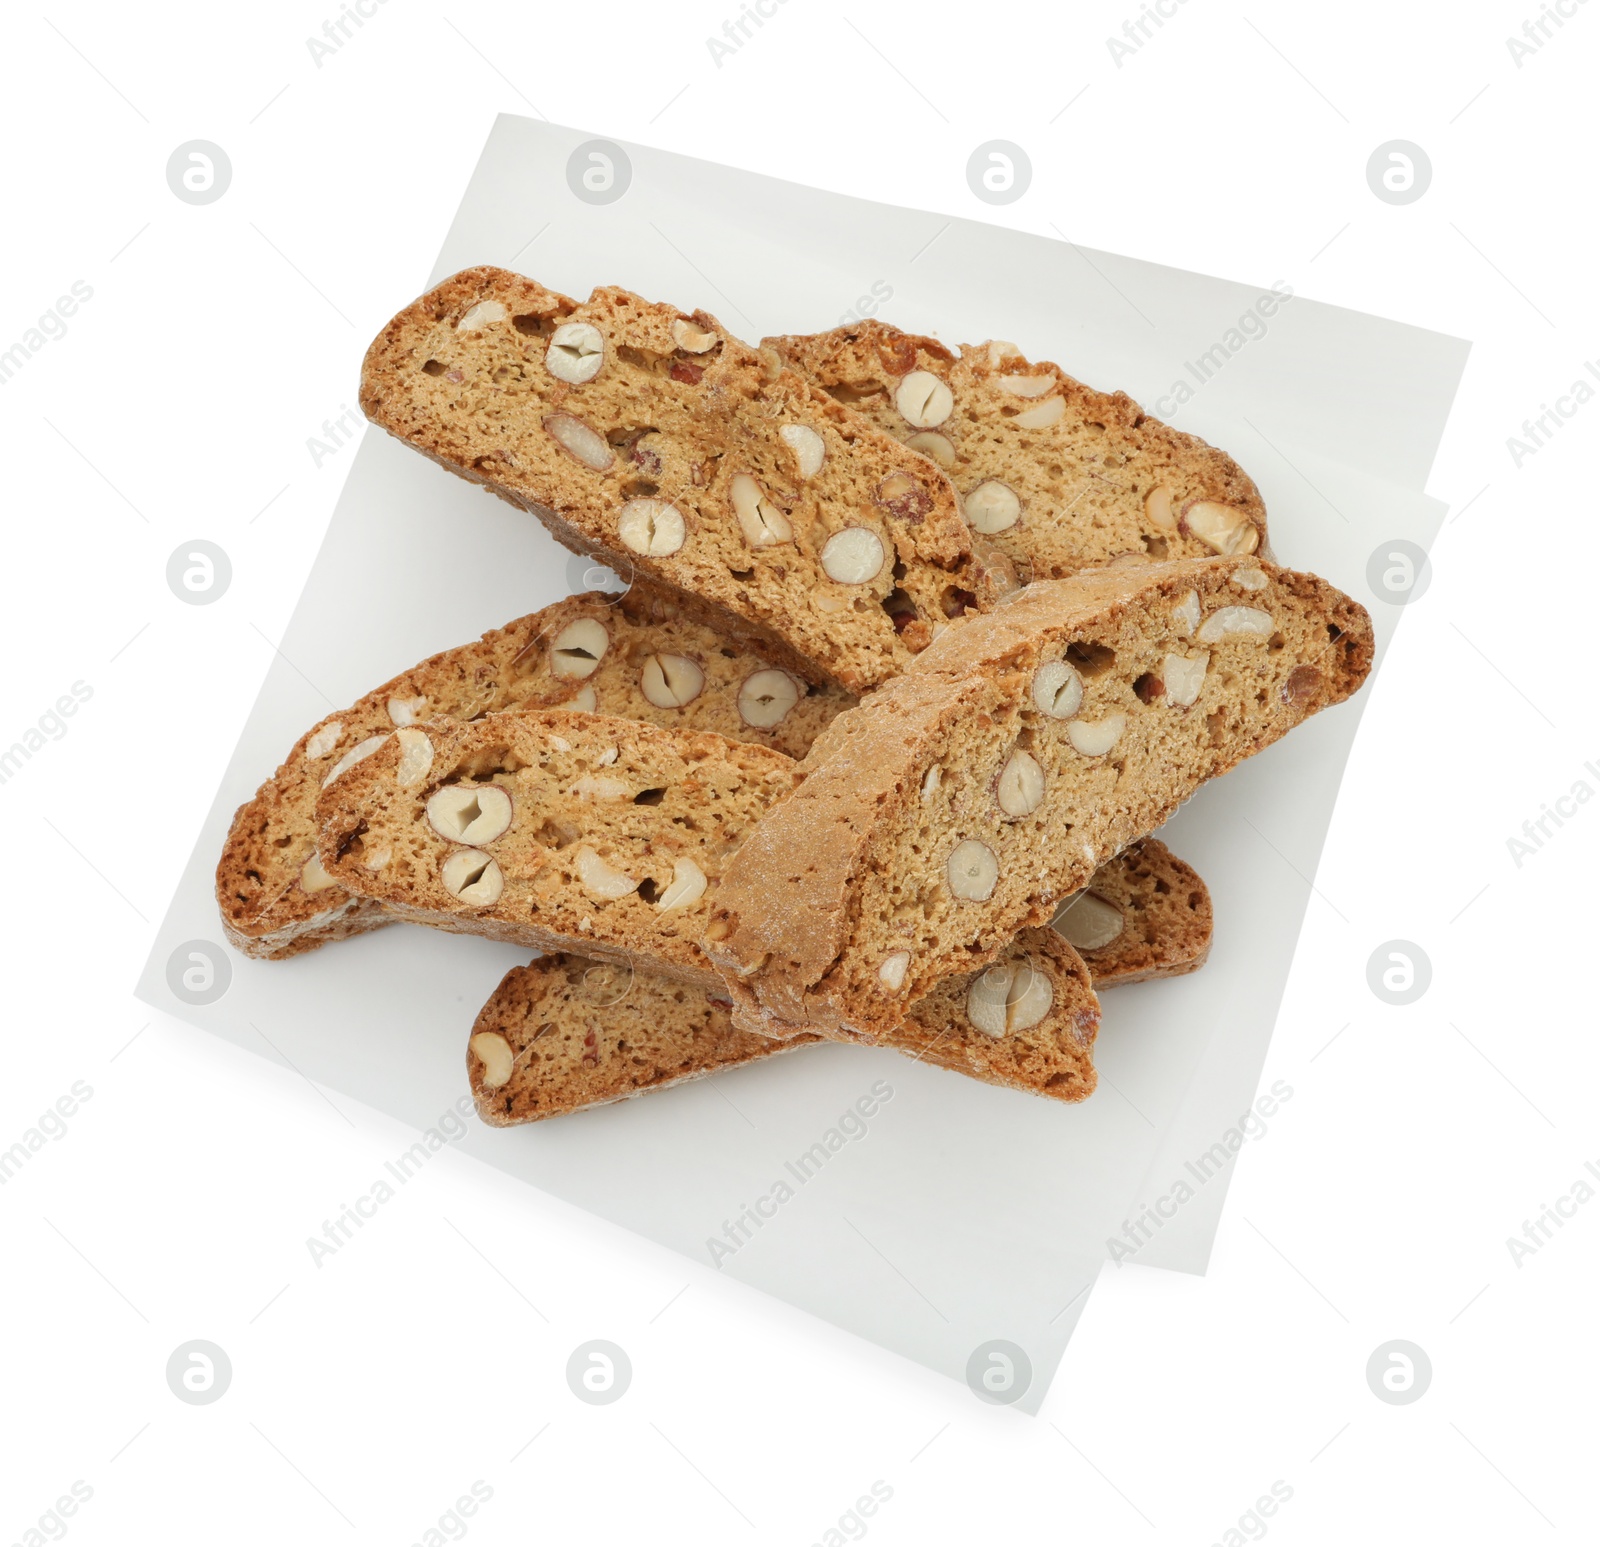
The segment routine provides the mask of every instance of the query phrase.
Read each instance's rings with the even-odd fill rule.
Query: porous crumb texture
[[[855,701],[837,686],[818,686],[770,664],[685,610],[676,594],[640,580],[620,597],[597,592],[571,597],[419,664],[308,730],[276,772],[235,815],[218,865],[215,891],[229,942],[247,955],[275,960],[394,921],[376,903],[346,893],[312,861],[316,848],[315,799],[331,772],[361,750],[372,751],[397,727],[421,721],[468,721],[511,708],[568,705],[681,729],[706,730],[801,757],[827,720]]]
[[[600,287],[583,304],[501,269],[477,267],[455,275],[397,315],[372,344],[364,362],[360,402],[371,420],[449,468],[538,515],[566,546],[655,578],[726,612],[762,637],[764,653],[790,651],[779,663],[859,692],[901,671],[941,626],[991,604],[1015,579],[976,553],[952,487],[936,465],[851,412],[776,359],[739,341],[706,312],[683,313],[616,288]]]
[[[492,714],[464,725],[426,724],[403,729],[327,786],[318,800],[319,855],[327,874],[347,890],[381,904],[401,918],[544,950],[575,950],[715,988],[719,981],[698,945],[725,865],[772,800],[792,787],[800,765],[782,753],[704,732],[678,731],[578,710],[550,709]]]
[[[490,1125],[509,1126],[616,1101],[693,1080],[824,1040],[808,1033],[782,1042],[737,1029],[722,995],[654,974],[560,952],[509,972],[477,1018],[468,1045],[468,1073],[479,1115]],[[1032,930],[1017,939],[978,990],[977,1014],[990,1031],[976,1029],[970,1004],[979,973],[942,986],[913,1008],[903,1030],[883,1044],[916,1059],[982,1080],[1071,1102],[1083,1100],[1096,1088],[1092,1051],[1100,1013],[1084,962],[1051,930]]]
[[[1321,580],[1250,559],[1196,561],[1089,572],[1073,580],[1038,582],[921,655],[915,667],[830,724],[807,755],[799,788],[769,811],[730,866],[708,929],[707,949],[728,980],[742,1024],[766,1031],[751,1009],[780,1026],[879,1039],[935,982],[989,961],[1018,930],[1044,922],[1112,856],[1159,825],[1198,786],[1279,738],[1309,714],[1350,696],[1371,667],[1372,629],[1364,609]]]
[[[1096,872],[1082,891],[1062,902],[1051,924],[1081,954],[1098,992],[1122,984],[1187,974],[1201,968],[1209,953],[1213,932],[1213,910],[1209,891],[1198,873],[1156,838],[1135,841]]]
[[[1009,343],[964,344],[957,355],[932,338],[908,334],[876,320],[820,334],[772,337],[764,341],[806,377],[885,432],[934,458],[955,483],[973,531],[987,536],[1013,561],[1023,581],[1065,577],[1100,565],[1267,551],[1264,503],[1252,481],[1226,453],[1148,416],[1127,394],[1094,391],[1049,362],[1032,363]]]

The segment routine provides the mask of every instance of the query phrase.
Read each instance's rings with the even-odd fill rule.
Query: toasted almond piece
[[[647,498],[637,498],[626,502],[619,514],[618,537],[631,551],[648,556],[667,556],[677,552],[683,545],[688,531],[682,514],[668,502]]]
[[[833,534],[824,545],[819,556],[822,567],[830,579],[842,584],[865,584],[874,579],[883,569],[887,559],[883,539],[868,527],[849,526]]]
[[[604,625],[595,618],[581,617],[568,623],[556,634],[551,644],[551,671],[558,676],[573,679],[587,679],[597,668],[610,645],[610,634]]]
[[[592,846],[585,844],[576,851],[575,860],[581,885],[590,896],[602,900],[616,900],[635,892],[639,885],[638,881],[606,862]]]
[[[314,850],[301,868],[299,882],[302,892],[313,893],[335,887],[339,884],[327,872],[322,863],[319,855]]]
[[[322,787],[326,788],[345,772],[376,751],[388,738],[387,734],[379,734],[367,738],[345,753],[323,779]]]
[[[658,911],[667,912],[691,906],[698,902],[706,892],[708,883],[705,873],[694,860],[687,858],[676,858],[674,862],[673,880],[662,894],[657,905]]]
[[[1220,555],[1251,554],[1260,544],[1260,531],[1247,513],[1224,503],[1201,499],[1194,499],[1185,503],[1180,513],[1179,525],[1181,530],[1198,538]]]
[[[947,384],[931,372],[919,370],[906,375],[897,387],[895,397],[896,407],[906,422],[916,428],[933,428],[944,422],[953,410],[953,396]]]
[[[1292,670],[1280,689],[1280,700],[1293,708],[1304,709],[1319,693],[1323,686],[1321,672],[1315,667],[1308,664],[1300,664]]]
[[[1032,684],[1032,697],[1034,705],[1045,715],[1058,719],[1071,719],[1081,706],[1083,697],[1082,681],[1075,669],[1063,659],[1045,663],[1035,673]]]
[[[876,494],[875,502],[897,518],[912,522],[921,520],[932,506],[932,497],[921,481],[904,471],[894,471],[880,481]]]
[[[1015,491],[1002,481],[991,479],[980,483],[964,498],[963,507],[969,525],[979,533],[990,534],[1002,532],[1016,525],[1021,513],[1021,502]]]
[[[1203,685],[1209,661],[1209,652],[1202,652],[1199,656],[1190,657],[1168,654],[1163,659],[1162,680],[1165,685],[1167,700],[1174,705],[1186,708],[1195,702]]]
[[[1046,429],[1058,422],[1065,415],[1066,405],[1064,400],[1057,395],[1036,401],[1035,405],[1019,413],[1012,419],[1012,423],[1024,429]]]
[[[427,705],[427,699],[424,695],[408,699],[393,697],[388,699],[386,707],[392,723],[398,727],[413,725],[423,714]]]
[[[658,653],[648,656],[641,669],[640,684],[642,695],[654,706],[665,709],[683,708],[698,697],[704,686],[705,673],[696,661],[681,655]]]
[[[509,1082],[514,1066],[514,1055],[509,1042],[497,1032],[475,1033],[469,1040],[469,1049],[480,1061],[483,1067],[480,1083],[485,1089],[499,1089]]]
[[[898,951],[887,956],[878,968],[878,977],[883,986],[891,991],[899,991],[904,984],[910,960],[910,953],[906,951]]]
[[[503,874],[493,857],[481,851],[469,848],[456,850],[447,857],[440,868],[440,879],[446,890],[462,901],[474,905],[488,906],[498,901],[503,892],[504,882]]]
[[[1126,716],[1120,712],[1116,712],[1097,722],[1078,720],[1071,721],[1067,727],[1068,738],[1075,749],[1084,756],[1101,756],[1108,752],[1120,738],[1126,726]]]
[[[1053,987],[1048,976],[1026,962],[1002,962],[994,965],[975,979],[968,991],[967,1016],[974,1028],[986,1035],[997,1038],[1036,1026],[1049,1011],[1053,1002]]]
[[[942,781],[942,766],[936,763],[931,765],[925,774],[921,783],[921,796],[924,803],[931,799],[939,788]]]
[[[590,713],[597,713],[597,701],[596,690],[592,684],[587,684],[571,699],[567,701],[566,707]]]
[[[928,457],[943,469],[948,470],[954,467],[956,460],[955,448],[947,436],[936,430],[923,430],[909,437],[906,442],[908,447]]]
[[[509,314],[504,304],[498,300],[486,299],[475,304],[461,317],[456,326],[457,332],[467,332],[478,331],[492,323],[505,320]]]
[[[737,706],[742,719],[754,728],[767,729],[777,726],[800,699],[800,687],[788,672],[769,668],[750,674],[741,685],[737,699]]]
[[[730,481],[730,499],[747,544],[753,549],[780,545],[791,541],[793,536],[792,524],[780,508],[770,500],[757,479],[747,473],[738,473]]]
[[[1003,391],[1011,395],[1027,399],[1041,398],[1057,385],[1056,377],[1049,374],[1034,375],[1007,375],[996,378],[996,385]]]
[[[1064,901],[1052,920],[1052,927],[1078,951],[1101,949],[1122,935],[1125,927],[1125,917],[1120,908],[1093,892],[1083,891]]]
[[[308,759],[320,759],[333,751],[343,733],[343,723],[335,719],[323,725],[307,740],[304,756]]]
[[[559,326],[553,334],[545,358],[546,369],[556,378],[570,384],[583,384],[593,379],[599,372],[604,362],[605,340],[599,329],[587,322],[572,322]]]
[[[986,346],[988,362],[992,365],[999,365],[1005,358],[1021,356],[1021,351],[1015,344],[1005,340],[990,340]]]
[[[401,754],[396,769],[396,781],[404,789],[423,783],[433,764],[434,750],[431,741],[424,731],[415,727],[401,727],[395,733]]]
[[[573,458],[594,471],[606,471],[615,463],[615,453],[605,438],[584,420],[569,414],[554,414],[543,417],[542,426]]]
[[[510,827],[512,818],[512,802],[508,793],[495,785],[446,785],[435,791],[426,804],[425,814],[433,829],[448,840],[474,847],[497,839]]]
[[[787,424],[780,429],[780,437],[794,453],[799,476],[803,479],[813,477],[821,468],[825,460],[826,446],[821,434],[809,426],[798,424]]]
[[[947,860],[946,877],[952,893],[962,900],[980,902],[987,901],[992,894],[998,878],[998,861],[992,849],[977,840],[967,839],[956,845]]]
[[[1189,590],[1172,609],[1175,626],[1181,634],[1192,635],[1200,623],[1201,610],[1197,591]]]
[[[1248,592],[1255,592],[1265,589],[1270,583],[1267,574],[1254,564],[1243,566],[1231,573],[1230,579],[1233,584]]]
[[[1174,492],[1168,485],[1158,485],[1150,491],[1145,500],[1145,510],[1147,518],[1155,525],[1165,530],[1175,530],[1177,526],[1177,517],[1173,509]]]
[[[1228,638],[1246,637],[1267,640],[1275,630],[1272,614],[1260,609],[1241,606],[1228,606],[1211,613],[1201,625],[1196,635],[1198,641],[1204,643],[1216,643]]]
[[[996,784],[996,800],[1003,812],[1015,819],[1032,813],[1043,801],[1045,790],[1045,773],[1039,762],[1027,751],[1020,749],[1014,752],[1001,771]]]
[[[719,340],[714,332],[702,329],[687,318],[677,318],[671,325],[671,335],[678,348],[689,354],[707,353]]]

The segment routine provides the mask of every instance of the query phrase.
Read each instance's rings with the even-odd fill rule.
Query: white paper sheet
[[[518,1130],[475,1129],[461,1146],[483,1160],[709,1265],[726,1225],[785,1180],[795,1191],[719,1269],[959,1379],[975,1346],[1002,1337],[1026,1349],[1035,1375],[1020,1407],[1036,1411],[1115,1231],[1147,1183],[1194,1134],[1219,1131],[1252,1095],[1291,958],[1313,869],[1359,713],[1359,701],[1323,715],[1194,799],[1170,826],[1173,844],[1204,873],[1218,901],[1218,945],[1202,974],[1108,994],[1098,1054],[1102,1092],[1078,1109],[989,1088],[873,1049],[822,1047],[615,1107]],[[518,267],[574,295],[607,281],[713,312],[745,336],[828,327],[881,281],[886,319],[954,340],[1004,336],[1090,380],[1156,403],[1256,300],[1257,290],[972,223],[856,201],[627,144],[633,184],[617,203],[593,208],[567,191],[566,159],[590,134],[502,117],[473,177],[432,278],[476,262]],[[213,1006],[185,1006],[167,988],[167,961],[184,941],[220,942],[210,877],[229,818],[307,725],[405,666],[567,594],[572,565],[535,522],[377,434],[361,445],[322,549],[140,980],[141,998],[420,1127],[434,1123],[465,1089],[465,1038],[475,1011],[519,952],[485,942],[398,927],[275,965],[229,956],[231,987]],[[1175,420],[1236,453],[1264,487],[1279,557],[1322,573],[1366,601],[1366,557],[1381,539],[1429,540],[1443,512],[1420,494],[1466,352],[1459,341],[1296,299],[1221,366]],[[879,1079],[894,1089],[867,1127],[801,1187],[787,1168]],[[437,586],[429,538],[443,528],[469,534],[504,557],[470,592]],[[1225,1177],[1149,1260],[1202,1268]],[[343,580],[359,563],[367,583],[353,600]],[[1245,817],[1271,842],[1238,843]],[[1381,649],[1395,612],[1375,608]]]

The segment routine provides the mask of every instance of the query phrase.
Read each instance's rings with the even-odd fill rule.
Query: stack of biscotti
[[[1232,459],[1004,343],[949,349],[878,324],[745,345],[712,318],[601,287],[582,304],[500,269],[459,273],[395,316],[366,354],[360,400],[373,421],[436,461],[538,516],[565,545],[603,560],[633,583],[625,597],[575,597],[425,662],[311,729],[235,821],[217,881],[228,937],[250,954],[281,957],[399,918],[554,952],[509,976],[478,1018],[469,1065],[484,1115],[514,1123],[636,1094],[818,1039],[876,1042],[991,1082],[1076,1101],[1093,1089],[1094,987],[1195,969],[1210,947],[1210,899],[1195,873],[1147,835],[1196,787],[1358,686],[1371,655],[1365,614],[1323,582],[1270,565],[1260,495]],[[622,1002],[596,1005],[591,987],[626,980]]]
[[[723,629],[803,676],[862,692],[902,670],[941,632],[991,608],[1018,580],[1057,577],[1110,562],[1265,551],[1265,515],[1255,485],[1226,454],[1145,416],[1129,398],[1092,392],[1049,363],[1031,364],[1008,345],[977,346],[955,361],[942,346],[874,324],[836,334],[774,340],[760,351],[740,341],[707,312],[687,313],[605,286],[580,303],[504,270],[483,267],[459,272],[396,316],[367,351],[359,400],[372,421],[458,474],[537,514],[561,543],[679,590],[687,604],[719,612]]]
[[[318,804],[320,865],[334,883],[403,917],[542,949],[580,953],[717,991],[724,981],[740,1028],[778,1039],[802,1033],[892,1043],[906,1034],[916,1007],[1001,957],[1018,932],[1048,922],[1068,896],[1061,924],[1092,948],[1115,938],[1135,889],[1120,902],[1092,885],[1101,866],[1158,824],[1197,787],[1355,689],[1370,663],[1371,629],[1362,610],[1321,581],[1246,558],[1192,561],[1035,584],[926,651],[914,668],[831,720],[800,764],[767,749],[567,708],[490,714],[463,724],[406,726],[322,790]]]
[[[657,974],[558,952],[509,972],[478,1016],[468,1040],[468,1073],[479,1112],[491,1125],[508,1126],[615,1102],[829,1041],[814,1033],[779,1041],[736,1027],[727,995]],[[1096,1077],[1089,1058],[1096,1027],[1096,1013],[1048,930],[1029,930],[1015,938],[1011,959],[946,985],[912,1007],[906,1024],[883,1044],[909,1057],[1009,1086],[1076,1101],[1092,1093]],[[1210,898],[1198,875],[1155,838],[1132,845],[1099,871],[1054,927],[1077,948],[1095,990],[1196,970],[1204,960],[1211,936]],[[1090,908],[1093,926],[1085,931],[1073,910]]]
[[[235,815],[217,870],[216,893],[227,938],[246,955],[276,960],[393,921],[390,912],[341,888],[316,858],[316,801],[320,790],[375,750],[398,728],[426,722],[467,721],[504,709],[566,706],[719,735],[801,757],[823,725],[855,699],[838,687],[808,682],[739,647],[729,636],[685,613],[672,593],[640,580],[622,597],[597,592],[574,596],[420,663],[307,730],[275,773]]]

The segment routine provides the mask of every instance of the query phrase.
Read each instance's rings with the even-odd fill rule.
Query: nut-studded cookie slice
[[[812,680],[833,680],[858,693],[897,673],[948,623],[988,607],[1015,582],[1008,564],[976,553],[952,486],[935,465],[852,413],[776,359],[741,342],[706,312],[684,313],[607,286],[580,303],[503,270],[476,267],[451,278],[395,316],[369,348],[359,400],[372,421],[439,462],[539,516],[562,544],[654,578],[722,611],[745,645]]]
[[[1255,485],[1230,457],[1208,444],[1150,417],[1127,394],[1094,392],[1049,362],[1032,363],[1008,342],[961,346],[959,356],[934,339],[905,333],[876,320],[826,332],[766,339],[793,367],[881,429],[934,459],[954,481],[972,529],[987,536],[1013,560],[1023,580],[1061,578],[1107,563],[1266,553],[1265,511]]]
[[[1348,697],[1366,676],[1372,657],[1371,623],[1363,608],[1319,579],[1246,559],[1219,559],[1087,572],[1073,580],[1038,582],[924,652],[914,668],[832,722],[807,755],[799,788],[767,812],[725,874],[707,932],[707,950],[727,978],[741,1025],[777,1036],[805,1028],[875,1041],[900,1023],[909,1005],[946,977],[989,960],[1021,929],[1042,923],[1115,852],[1159,825],[1196,787],[1279,738],[1309,714]]]
[[[544,957],[507,975],[478,1017],[468,1044],[468,1072],[479,1113],[490,1125],[509,1126],[617,1101],[713,1074],[824,1040],[811,1034],[780,1042],[735,1028],[726,999],[717,992],[626,968],[563,954]],[[912,1008],[902,1029],[884,1043],[905,1055],[985,1081],[1072,1102],[1084,1100],[1096,1087],[1091,1051],[1100,1019],[1098,1004],[1082,959],[1052,930],[1032,930],[1022,935],[995,965],[942,986]]]
[[[247,955],[276,960],[393,921],[378,904],[346,894],[316,860],[315,800],[322,786],[344,768],[377,748],[397,727],[420,721],[466,720],[515,707],[568,705],[682,729],[707,730],[800,757],[821,728],[854,698],[835,687],[816,686],[738,647],[726,635],[685,614],[674,594],[640,581],[620,598],[597,592],[572,597],[423,662],[314,726],[293,748],[283,765],[235,815],[217,870],[217,899],[228,940]]]
[[[800,764],[779,752],[705,732],[680,731],[580,710],[548,709],[490,714],[466,724],[420,724],[402,728],[322,790],[317,805],[320,862],[333,882],[404,919],[548,951],[572,950],[714,988],[720,980],[698,945],[724,868],[768,804],[794,786]]]

